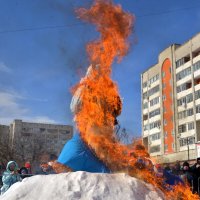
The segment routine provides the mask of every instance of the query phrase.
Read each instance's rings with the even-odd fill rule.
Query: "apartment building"
[[[25,122],[21,120],[15,120],[10,124],[9,131],[9,144],[13,157],[20,163],[28,160],[37,164],[42,160],[48,160],[48,155],[53,154],[58,156],[64,145],[68,140],[72,138],[73,134],[73,127],[69,125],[46,124],[42,123],[35,123]]]
[[[152,157],[156,157],[161,162],[173,162],[177,160],[193,160],[197,157],[200,157],[197,144],[200,140],[200,34],[198,34],[182,45],[176,44],[171,45],[159,54],[158,59],[158,63],[149,68],[141,74],[141,85],[142,121],[142,132],[143,142]]]

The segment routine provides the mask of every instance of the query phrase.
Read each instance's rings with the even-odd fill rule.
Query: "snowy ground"
[[[0,196],[0,200],[80,200],[78,199],[85,200],[163,200],[164,198],[161,192],[155,191],[152,186],[145,183],[141,181],[124,174],[95,174],[79,171],[81,172],[74,172],[61,174],[49,175],[39,175],[24,179],[23,181],[15,184],[2,196]]]

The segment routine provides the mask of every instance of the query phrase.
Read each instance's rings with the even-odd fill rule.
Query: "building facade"
[[[182,45],[174,44],[169,47],[160,53],[158,57],[158,63],[151,67],[141,74],[141,90],[142,98],[141,96],[142,110],[142,131],[143,143],[150,153],[151,157],[155,157],[162,162],[173,162],[177,160],[192,160],[199,156],[197,153],[197,144],[200,140],[200,34],[198,34]]]
[[[0,125],[0,143],[8,142],[9,132],[9,126],[4,125]]]
[[[35,165],[42,161],[48,161],[50,155],[52,154],[58,156],[64,145],[68,140],[72,138],[73,134],[73,127],[68,125],[60,125],[52,124],[36,123],[24,122],[21,120],[14,120],[14,122],[10,125],[9,130],[9,144],[13,157],[20,163],[27,161],[35,162]]]

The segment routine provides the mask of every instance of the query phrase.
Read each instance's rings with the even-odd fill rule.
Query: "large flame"
[[[98,158],[105,162],[112,171],[125,171],[128,169],[129,174],[150,183],[159,188],[162,189],[160,180],[155,178],[155,177],[148,169],[138,170],[135,164],[138,157],[148,157],[149,155],[141,145],[136,145],[134,149],[134,155],[130,155],[128,147],[117,142],[115,138],[114,129],[114,125],[116,118],[121,112],[122,106],[122,102],[119,95],[117,84],[111,80],[112,65],[115,60],[121,61],[123,57],[127,54],[130,46],[129,39],[134,26],[134,17],[133,15],[122,10],[121,5],[116,5],[110,0],[95,0],[93,4],[89,9],[81,8],[77,10],[77,15],[84,21],[94,24],[100,34],[100,38],[87,44],[87,50],[91,64],[86,75],[74,89],[74,94],[75,98],[79,99],[79,104],[76,109],[74,118],[82,138],[91,148],[95,153]],[[175,198],[174,194],[168,193],[167,195]],[[181,187],[178,189],[180,195]],[[193,195],[191,199],[195,199]]]
[[[134,17],[130,14],[123,11],[120,5],[115,5],[110,1],[100,0],[102,1],[95,1],[91,8],[89,9],[82,8],[77,10],[77,13],[80,18],[87,22],[93,23],[97,28],[100,33],[100,38],[95,41],[91,42],[87,45],[87,50],[91,64],[88,74],[77,87],[75,91],[80,90],[81,107],[74,117],[82,137],[86,143],[90,145],[100,159],[104,160],[111,169],[120,170],[124,168],[128,163],[128,159],[125,153],[128,149],[126,147],[118,143],[116,143],[114,135],[114,127],[115,117],[121,113],[121,101],[119,95],[117,84],[112,81],[110,77],[111,75],[111,65],[116,57],[120,61],[124,55],[126,55],[130,46],[128,40],[133,28]],[[119,163],[119,159],[124,160]]]

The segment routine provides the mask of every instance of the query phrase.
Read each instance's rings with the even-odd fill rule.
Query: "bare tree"
[[[116,128],[116,137],[117,141],[118,141],[124,144],[129,144],[131,141],[131,137],[129,133],[127,132],[126,128],[122,128],[122,130],[119,126],[117,130]]]
[[[6,133],[0,128],[0,165],[4,167],[2,168],[5,168],[7,164],[7,162],[13,158],[13,155],[10,148],[9,143],[9,135]]]
[[[21,165],[22,165],[27,161],[31,162],[31,163],[36,165],[39,163],[41,156],[47,153],[46,149],[45,142],[42,138],[37,135],[33,135],[31,136],[23,136],[21,139],[17,140],[13,152],[15,160]]]

